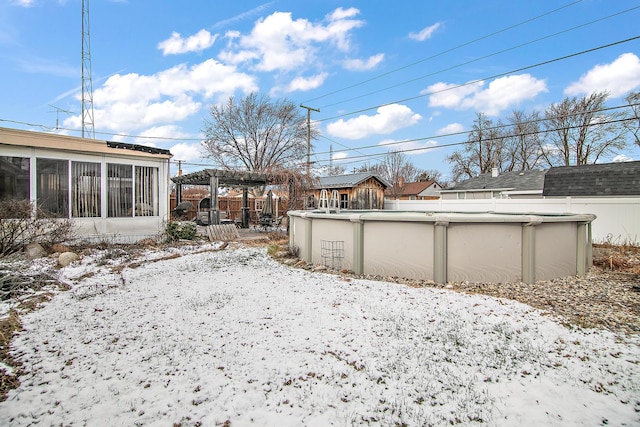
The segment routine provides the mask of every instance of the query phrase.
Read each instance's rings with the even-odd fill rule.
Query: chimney
[[[398,186],[399,188],[403,188],[404,184],[404,179],[403,177],[399,177],[398,180]]]
[[[498,177],[499,174],[498,169],[497,167],[493,167],[492,170],[491,175],[493,178]]]

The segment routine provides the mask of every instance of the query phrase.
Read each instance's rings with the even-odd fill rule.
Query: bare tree
[[[203,144],[211,159],[224,169],[239,169],[264,173],[284,169],[299,169],[303,167],[307,148],[307,126],[306,117],[296,105],[286,99],[272,101],[268,96],[252,93],[238,100],[231,96],[225,104],[210,106],[210,120],[205,119],[204,133],[206,138]],[[312,139],[317,136],[318,131],[312,127],[311,132]]]
[[[389,151],[380,163],[373,165],[371,169],[379,174],[379,175],[393,186],[389,189],[394,197],[398,195],[401,187],[401,182],[411,182],[416,181],[418,177],[423,171],[419,169],[409,160],[407,155],[399,151]]]
[[[495,167],[503,171],[503,161],[505,141],[505,136],[501,129],[502,125],[498,122],[496,125],[482,113],[477,113],[471,132],[469,133],[467,142],[462,150],[458,150],[446,158],[452,165],[452,177],[454,181],[473,177],[485,173],[489,172]]]
[[[541,148],[541,122],[539,113],[535,111],[529,114],[522,111],[514,110],[508,118],[508,126],[505,132],[505,142],[503,164],[503,171],[517,171],[534,169],[541,166],[543,154]]]
[[[328,167],[326,171],[326,175],[331,176],[342,175],[346,173],[346,169],[342,166],[340,165],[332,164],[332,165]]]
[[[415,180],[420,182],[433,181],[434,181],[440,184],[440,183],[443,179],[442,173],[437,170],[432,169],[428,170],[424,170],[417,176]]]
[[[547,132],[543,148],[544,159],[550,165],[581,165],[595,163],[602,158],[617,153],[626,147],[625,130],[622,120],[622,113],[608,113],[604,111],[606,101],[608,97],[608,92],[596,92],[580,98],[565,98],[562,102],[549,106],[545,113],[545,125]]]
[[[628,121],[626,121],[625,125],[628,131],[632,136],[634,143],[640,146],[640,91],[636,91],[629,94],[626,98],[627,103],[628,103],[631,110]]]

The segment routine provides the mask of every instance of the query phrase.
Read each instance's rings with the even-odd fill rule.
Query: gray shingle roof
[[[348,188],[353,187],[372,177],[376,179],[385,187],[390,187],[390,184],[385,180],[375,173],[369,172],[364,172],[360,173],[323,177],[319,177],[319,188],[323,188],[327,189],[332,188]]]
[[[625,162],[574,166],[552,167],[547,173],[545,178],[543,196],[635,196],[640,195],[640,161],[633,162]]]
[[[501,190],[523,191],[538,190],[542,191],[544,183],[545,171],[537,170],[530,170],[526,171],[501,172],[497,177],[492,177],[491,173],[483,174],[466,180],[456,184],[452,187],[446,188],[444,191],[492,190],[496,191]]]

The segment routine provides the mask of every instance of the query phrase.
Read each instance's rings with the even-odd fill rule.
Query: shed
[[[391,185],[377,174],[372,172],[361,173],[338,175],[318,178],[318,183],[309,192],[307,207],[311,208],[316,207],[322,190],[327,190],[330,194],[334,189],[338,193],[340,209],[384,209],[384,191]]]

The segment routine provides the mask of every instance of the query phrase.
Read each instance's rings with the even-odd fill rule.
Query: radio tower
[[[89,18],[89,0],[82,0],[82,137],[85,138],[85,136],[95,140],[93,99],[92,82],[91,64]]]

